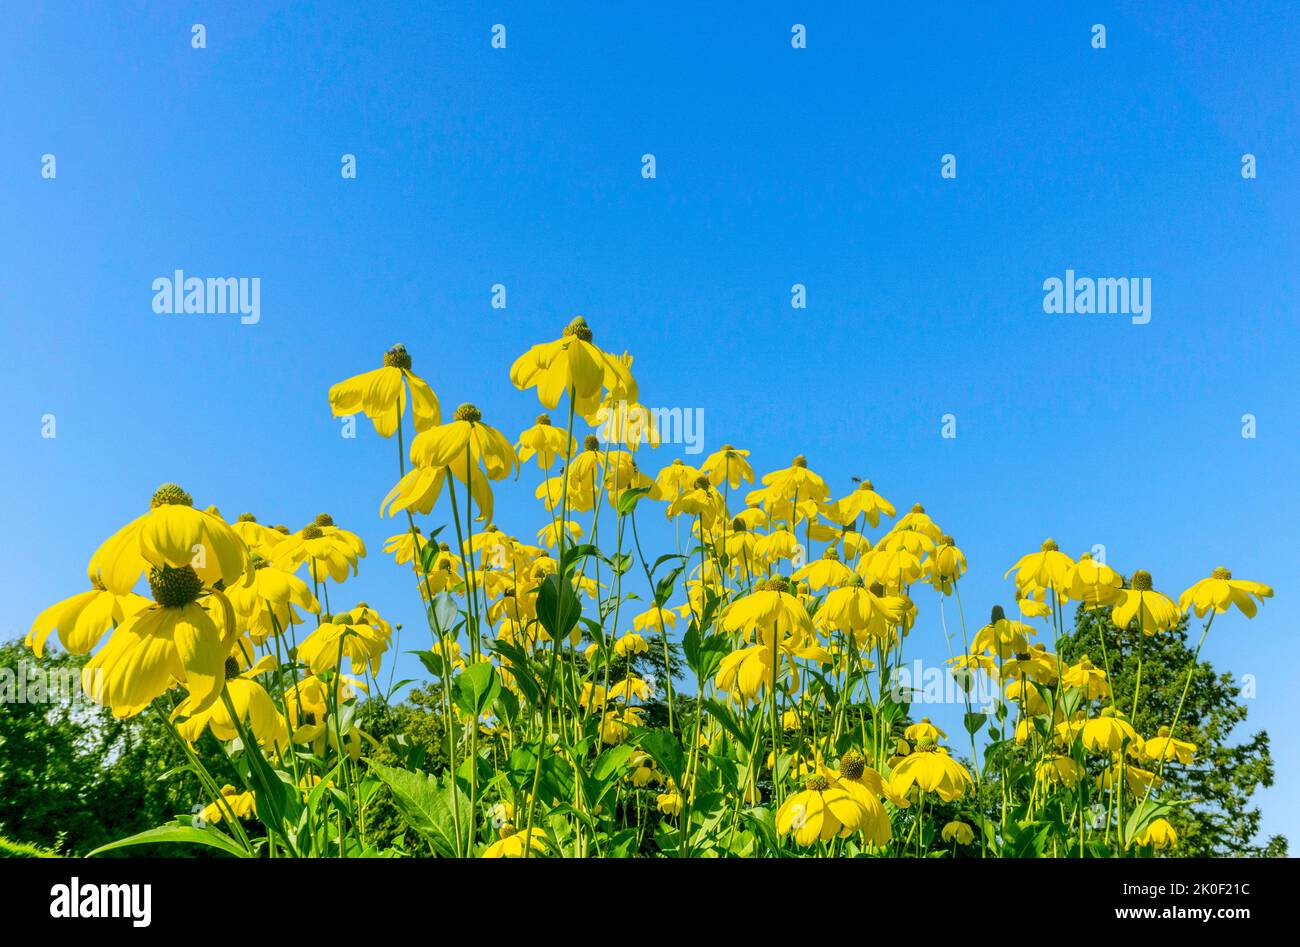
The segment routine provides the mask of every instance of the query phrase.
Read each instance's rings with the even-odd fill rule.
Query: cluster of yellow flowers
[[[382,437],[397,435],[398,479],[380,503],[380,514],[407,519],[383,549],[412,572],[433,633],[425,664],[438,679],[450,770],[433,781],[466,827],[431,841],[434,850],[457,855],[624,854],[654,846],[687,854],[771,855],[793,845],[826,854],[911,853],[942,845],[999,853],[1010,804],[1023,824],[1056,800],[1079,850],[1099,833],[1110,851],[1170,848],[1177,836],[1155,799],[1166,764],[1188,765],[1198,748],[1177,736],[1186,688],[1170,722],[1145,738],[1133,726],[1142,679],[1127,714],[1110,691],[1110,654],[1069,664],[1036,639],[1035,619],[1059,636],[1068,602],[1149,637],[1170,631],[1188,611],[1208,620],[1234,606],[1249,618],[1272,589],[1219,568],[1174,600],[1155,590],[1147,571],[1125,576],[1087,554],[1072,560],[1050,540],[1012,566],[1016,619],[999,608],[948,663],[965,696],[974,774],[945,746],[946,734],[888,691],[918,616],[915,590],[956,597],[968,564],[962,551],[918,503],[871,539],[897,509],[866,480],[838,499],[803,456],[757,479],[746,450],[726,444],[695,467],[676,459],[652,476],[637,465],[637,450],[660,443],[650,412],[640,404],[630,358],[598,349],[586,321],[577,317],[556,340],[530,347],[510,369],[512,383],[568,417],[563,427],[544,414],[513,443],[466,403],[444,424],[439,400],[400,344],[387,351],[382,367],[335,384],[328,393],[334,415],[366,414]],[[393,642],[393,627],[365,603],[331,613],[328,593],[356,574],[365,543],[324,514],[296,532],[197,508],[183,488],[167,483],[154,494],[148,511],[107,539],[89,560],[90,589],[44,610],[27,639],[38,653],[52,632],[74,654],[93,654],[82,672],[86,694],[124,717],[155,707],[188,745],[208,730],[235,752],[253,755],[243,790],[207,779],[209,824],[227,820],[239,841],[258,849],[239,823],[260,819],[272,849],[305,854],[303,835],[287,827],[301,805],[334,804],[347,809],[329,848],[310,838],[306,851],[345,851],[352,833],[364,844],[365,735],[352,713]],[[970,695],[981,675],[1003,695],[991,732],[1015,709],[1014,733],[1003,742],[1033,774],[1027,792],[984,764],[1009,757],[979,753],[974,737],[988,717],[973,712]],[[532,461],[542,474],[534,493],[547,517],[532,543],[495,526],[493,487]],[[636,516],[642,501],[658,502],[678,526],[676,550],[653,559],[642,551]],[[433,512],[445,489],[456,540],[440,542],[414,519]],[[301,800],[270,807],[261,767],[300,789]],[[674,695],[676,637],[696,686],[690,701]],[[631,570],[638,561],[653,602],[630,616]],[[621,440],[574,435],[575,424],[606,425],[615,416]],[[415,437],[403,445],[408,396]]]

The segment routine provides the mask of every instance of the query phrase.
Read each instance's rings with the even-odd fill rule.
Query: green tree
[[[1250,803],[1257,788],[1271,786],[1274,774],[1267,731],[1260,730],[1241,739],[1236,733],[1249,713],[1233,673],[1218,671],[1203,658],[1196,664],[1175,737],[1195,743],[1198,749],[1190,766],[1167,764],[1164,773],[1165,788],[1173,797],[1196,800],[1191,806],[1178,808],[1169,818],[1179,834],[1180,856],[1285,856],[1288,842],[1282,835],[1259,842],[1260,810]],[[1149,737],[1172,722],[1194,653],[1188,642],[1188,623],[1185,616],[1172,631],[1151,637],[1139,635],[1136,623],[1121,631],[1103,612],[1076,610],[1074,630],[1059,641],[1062,660],[1073,664],[1087,654],[1099,668],[1107,664],[1118,709],[1132,714],[1140,657],[1141,663],[1141,692],[1132,721],[1139,734]]]
[[[83,698],[77,677],[86,658],[48,652],[39,658],[19,642],[0,645],[0,837],[68,855],[83,855],[103,844],[161,825],[207,802],[197,779],[184,766],[185,758],[160,721],[150,713],[124,720]],[[209,734],[195,748],[217,778],[236,783],[233,771]],[[204,851],[159,846],[133,850],[132,855],[205,855]]]

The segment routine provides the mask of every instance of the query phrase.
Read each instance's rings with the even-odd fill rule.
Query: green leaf
[[[89,857],[113,850],[138,845],[164,843],[185,843],[202,845],[222,850],[236,857],[245,858],[253,857],[231,838],[211,827],[203,828],[181,825],[168,825],[152,829],[100,847],[89,853]]]
[[[654,599],[656,605],[662,607],[672,596],[676,580],[684,570],[684,566],[677,566],[656,583]]]
[[[571,546],[564,550],[560,563],[560,574],[567,576],[574,570],[580,560],[589,556],[600,556],[600,551],[594,544],[580,544]]]
[[[409,826],[425,838],[437,853],[445,857],[455,857],[458,851],[467,852],[470,844],[470,806],[468,798],[451,778],[447,787],[443,787],[434,779],[424,774],[381,764],[371,760],[369,764],[370,771],[383,780],[392,793],[394,804]],[[452,798],[454,792],[458,812],[453,811]]]
[[[572,631],[581,614],[581,604],[570,581],[558,574],[549,574],[543,581],[537,594],[537,608],[538,618],[554,642],[558,642]]]
[[[979,712],[967,712],[964,716],[964,724],[965,728],[970,734],[974,735],[984,726],[988,719],[987,715]]]
[[[451,595],[446,592],[442,592],[435,595],[432,608],[430,612],[430,627],[437,634],[444,634],[454,626],[457,615],[457,609],[455,601]]]
[[[701,680],[713,676],[725,655],[732,650],[728,636],[722,634],[702,636],[693,621],[683,638],[682,646],[689,666]]]
[[[750,738],[729,707],[715,699],[707,698],[701,701],[701,706],[735,739],[743,746],[749,746]]]
[[[619,497],[616,507],[617,514],[621,516],[627,515],[633,511],[641,498],[651,492],[652,487],[638,487],[625,490]]]
[[[632,566],[634,559],[630,553],[617,553],[611,557],[603,557],[605,562],[611,567],[615,575],[620,576],[626,574]]]
[[[492,704],[501,689],[501,682],[494,665],[488,662],[474,663],[458,676],[455,681],[457,705],[468,714],[478,717]]]
[[[592,769],[592,775],[599,783],[604,783],[620,776],[627,767],[628,762],[634,752],[633,747],[625,743],[611,748],[602,753],[595,763]]]
[[[683,787],[686,762],[685,755],[677,737],[666,729],[657,729],[644,732],[638,742],[655,760],[668,776],[672,778],[678,787]]]
[[[428,672],[433,676],[440,679],[444,676],[446,670],[446,666],[442,656],[438,652],[427,650],[422,651],[418,650],[406,652],[417,656]]]

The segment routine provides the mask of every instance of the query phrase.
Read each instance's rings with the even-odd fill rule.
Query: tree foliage
[[[1244,726],[1249,711],[1238,682],[1231,672],[1219,672],[1203,657],[1196,665],[1175,737],[1196,743],[1198,749],[1191,766],[1168,765],[1162,778],[1175,797],[1197,800],[1190,806],[1178,809],[1169,817],[1179,835],[1180,856],[1277,856],[1286,854],[1287,841],[1282,835],[1259,841],[1260,810],[1251,803],[1255,790],[1272,785],[1274,773],[1267,731],[1248,732]],[[1136,623],[1121,631],[1104,612],[1079,610],[1076,614],[1074,631],[1059,642],[1062,660],[1072,663],[1087,655],[1100,667],[1107,664],[1118,707],[1131,715],[1141,659],[1141,695],[1132,721],[1139,733],[1149,737],[1172,722],[1194,653],[1186,616],[1172,631],[1152,637],[1139,635]]]

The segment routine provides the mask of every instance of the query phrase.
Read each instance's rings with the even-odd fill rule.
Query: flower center
[[[472,423],[480,421],[482,417],[481,411],[475,405],[468,403],[463,403],[454,412],[455,421],[467,421]]]
[[[830,546],[824,552],[822,558],[830,560],[839,561],[840,559],[840,555],[837,548],[833,546]]]
[[[151,499],[150,509],[165,505],[193,506],[192,496],[176,484],[168,482],[162,485],[155,491]]]
[[[1001,605],[996,605],[991,608],[990,624],[1005,620],[1005,612]]]
[[[239,677],[240,671],[239,665],[237,661],[234,657],[228,657],[225,662],[224,667],[224,677],[229,680]]]
[[[795,456],[792,462],[792,467],[807,468],[808,464],[805,456],[801,454],[796,456]]]
[[[1043,542],[1040,548],[1042,552],[1048,552],[1059,551],[1059,546],[1053,539],[1049,538]]]
[[[700,476],[694,480],[693,485],[695,489],[708,490],[711,486],[711,482],[707,476]]]
[[[181,607],[197,600],[202,588],[202,581],[191,566],[186,566],[176,569],[166,566],[159,567],[155,566],[149,572],[148,581],[152,594],[156,602],[165,607]]]
[[[305,540],[312,540],[321,538],[324,534],[323,530],[318,526],[314,524],[310,524],[302,530],[302,538]]]
[[[237,522],[250,522],[255,523],[257,522],[255,516],[250,513],[246,512],[238,515]]]
[[[316,516],[314,520],[314,525],[321,527],[329,527],[334,525],[334,521],[331,515],[325,513],[321,513]]]
[[[1153,587],[1152,578],[1149,572],[1142,570],[1136,570],[1132,576],[1131,585],[1132,589],[1138,591],[1150,591]]]
[[[404,345],[400,344],[395,344],[384,355],[383,363],[385,367],[396,367],[403,370],[410,370],[412,365],[412,360]]]
[[[1221,566],[1214,569],[1212,576],[1214,579],[1221,580],[1230,580],[1232,577],[1232,573],[1226,568]]]
[[[563,336],[568,336],[575,337],[585,342],[590,343],[593,338],[593,334],[585,319],[581,316],[577,316],[567,325],[563,331]]]
[[[850,749],[844,753],[840,760],[839,770],[842,775],[850,779],[856,779],[862,776],[865,769],[865,759],[861,753],[854,749]]]
[[[548,414],[541,414],[537,416],[535,423],[539,426],[550,426],[552,422]]]
[[[819,775],[815,775],[808,778],[805,783],[805,789],[820,792],[829,789],[830,785],[826,777]]]
[[[320,616],[320,620],[322,625],[334,623],[334,616],[329,613],[322,613]]]
[[[584,439],[584,449],[587,451],[595,452],[599,451],[600,445],[599,439],[593,435],[587,435]]]

